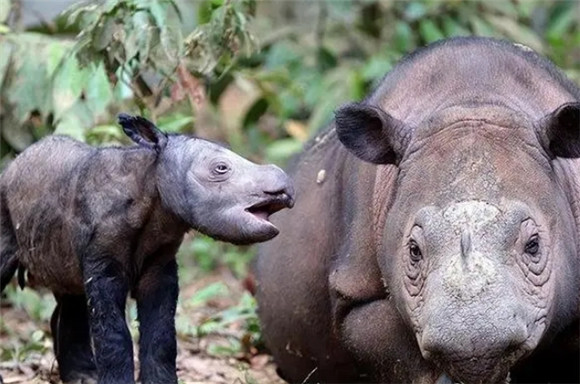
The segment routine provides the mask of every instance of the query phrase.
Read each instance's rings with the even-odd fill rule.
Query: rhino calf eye
[[[530,238],[526,244],[525,248],[525,252],[530,255],[532,255],[532,256],[537,254],[539,250],[539,238],[537,234],[535,234]]]
[[[409,248],[410,258],[413,263],[417,263],[417,262],[421,261],[423,256],[420,248],[417,243],[413,240],[411,240],[409,244]]]

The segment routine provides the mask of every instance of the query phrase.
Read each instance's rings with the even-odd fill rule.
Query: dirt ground
[[[234,322],[221,331],[198,337],[181,334],[178,338],[178,357],[177,364],[180,383],[194,383],[223,384],[227,383],[252,384],[281,384],[286,383],[277,376],[270,356],[253,348],[243,352],[233,353],[228,356],[217,356],[211,353],[211,349],[217,345],[226,344],[228,338],[244,338],[242,326],[238,323]],[[4,384],[17,384],[60,383],[56,361],[52,349],[51,337],[45,336],[36,341],[37,345],[33,346],[34,351],[28,351],[23,359],[0,360],[0,373],[4,380]],[[210,316],[234,305],[239,299],[243,291],[242,284],[230,274],[222,271],[203,278],[181,288],[181,302],[186,302],[204,287],[217,282],[222,283],[228,287],[230,294],[218,297],[193,307],[182,305],[178,308],[178,320],[194,327],[200,324]],[[50,329],[48,320],[34,322],[23,309],[15,308],[4,300],[0,309],[0,356],[4,356],[3,347],[17,345],[29,349],[31,335],[40,329],[47,336]]]

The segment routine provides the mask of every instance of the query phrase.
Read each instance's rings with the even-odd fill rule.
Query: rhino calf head
[[[135,142],[158,152],[157,185],[163,204],[191,227],[214,238],[238,244],[247,244],[266,241],[277,235],[279,231],[268,219],[270,215],[286,207],[291,208],[294,203],[294,190],[290,179],[281,169],[273,165],[257,165],[218,144],[203,139],[181,135],[167,135],[159,130],[147,119],[122,114],[119,118],[119,122],[128,136]]]
[[[501,106],[459,106],[447,108],[413,129],[379,108],[366,104],[350,104],[337,112],[337,132],[344,145],[361,159],[379,164],[394,163],[400,168],[394,200],[386,217],[380,245],[379,264],[402,316],[414,333],[423,358],[433,362],[454,379],[466,383],[491,383],[504,381],[514,363],[535,349],[541,339],[558,329],[559,324],[550,323],[557,311],[560,323],[569,323],[579,307],[577,292],[570,292],[570,284],[579,278],[574,217],[562,186],[556,179],[555,158],[577,157],[580,153],[580,103],[567,103],[538,121]]]

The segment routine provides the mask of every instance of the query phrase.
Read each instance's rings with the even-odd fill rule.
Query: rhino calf
[[[0,287],[2,291],[17,270],[27,272],[29,285],[49,287],[58,301],[51,322],[55,353],[63,382],[97,378],[99,383],[134,383],[132,340],[125,320],[125,303],[129,292],[137,301],[140,337],[139,349],[141,383],[176,383],[176,345],[174,319],[178,294],[177,266],[175,256],[186,230],[193,228],[217,239],[239,244],[267,241],[279,233],[268,219],[269,215],[293,205],[294,193],[290,180],[282,170],[272,165],[257,165],[210,141],[183,135],[166,135],[146,119],[121,114],[119,121],[125,132],[138,146],[94,148],[66,137],[49,137],[30,147],[13,161],[0,177]]]

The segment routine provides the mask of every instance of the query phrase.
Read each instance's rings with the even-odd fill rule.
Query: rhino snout
[[[278,167],[274,165],[265,165],[265,179],[263,187],[263,193],[280,201],[284,208],[292,208],[295,201],[295,190],[292,182],[288,175]]]
[[[426,326],[419,338],[420,348],[424,358],[434,362],[444,368],[454,379],[464,383],[493,383],[500,382],[505,379],[509,372],[510,367],[526,352],[526,342],[529,336],[526,324],[515,315],[504,318],[503,322],[483,318],[473,321],[467,321],[468,317],[464,317],[463,323],[459,324],[454,321],[459,319],[448,318],[445,323],[435,324]]]

